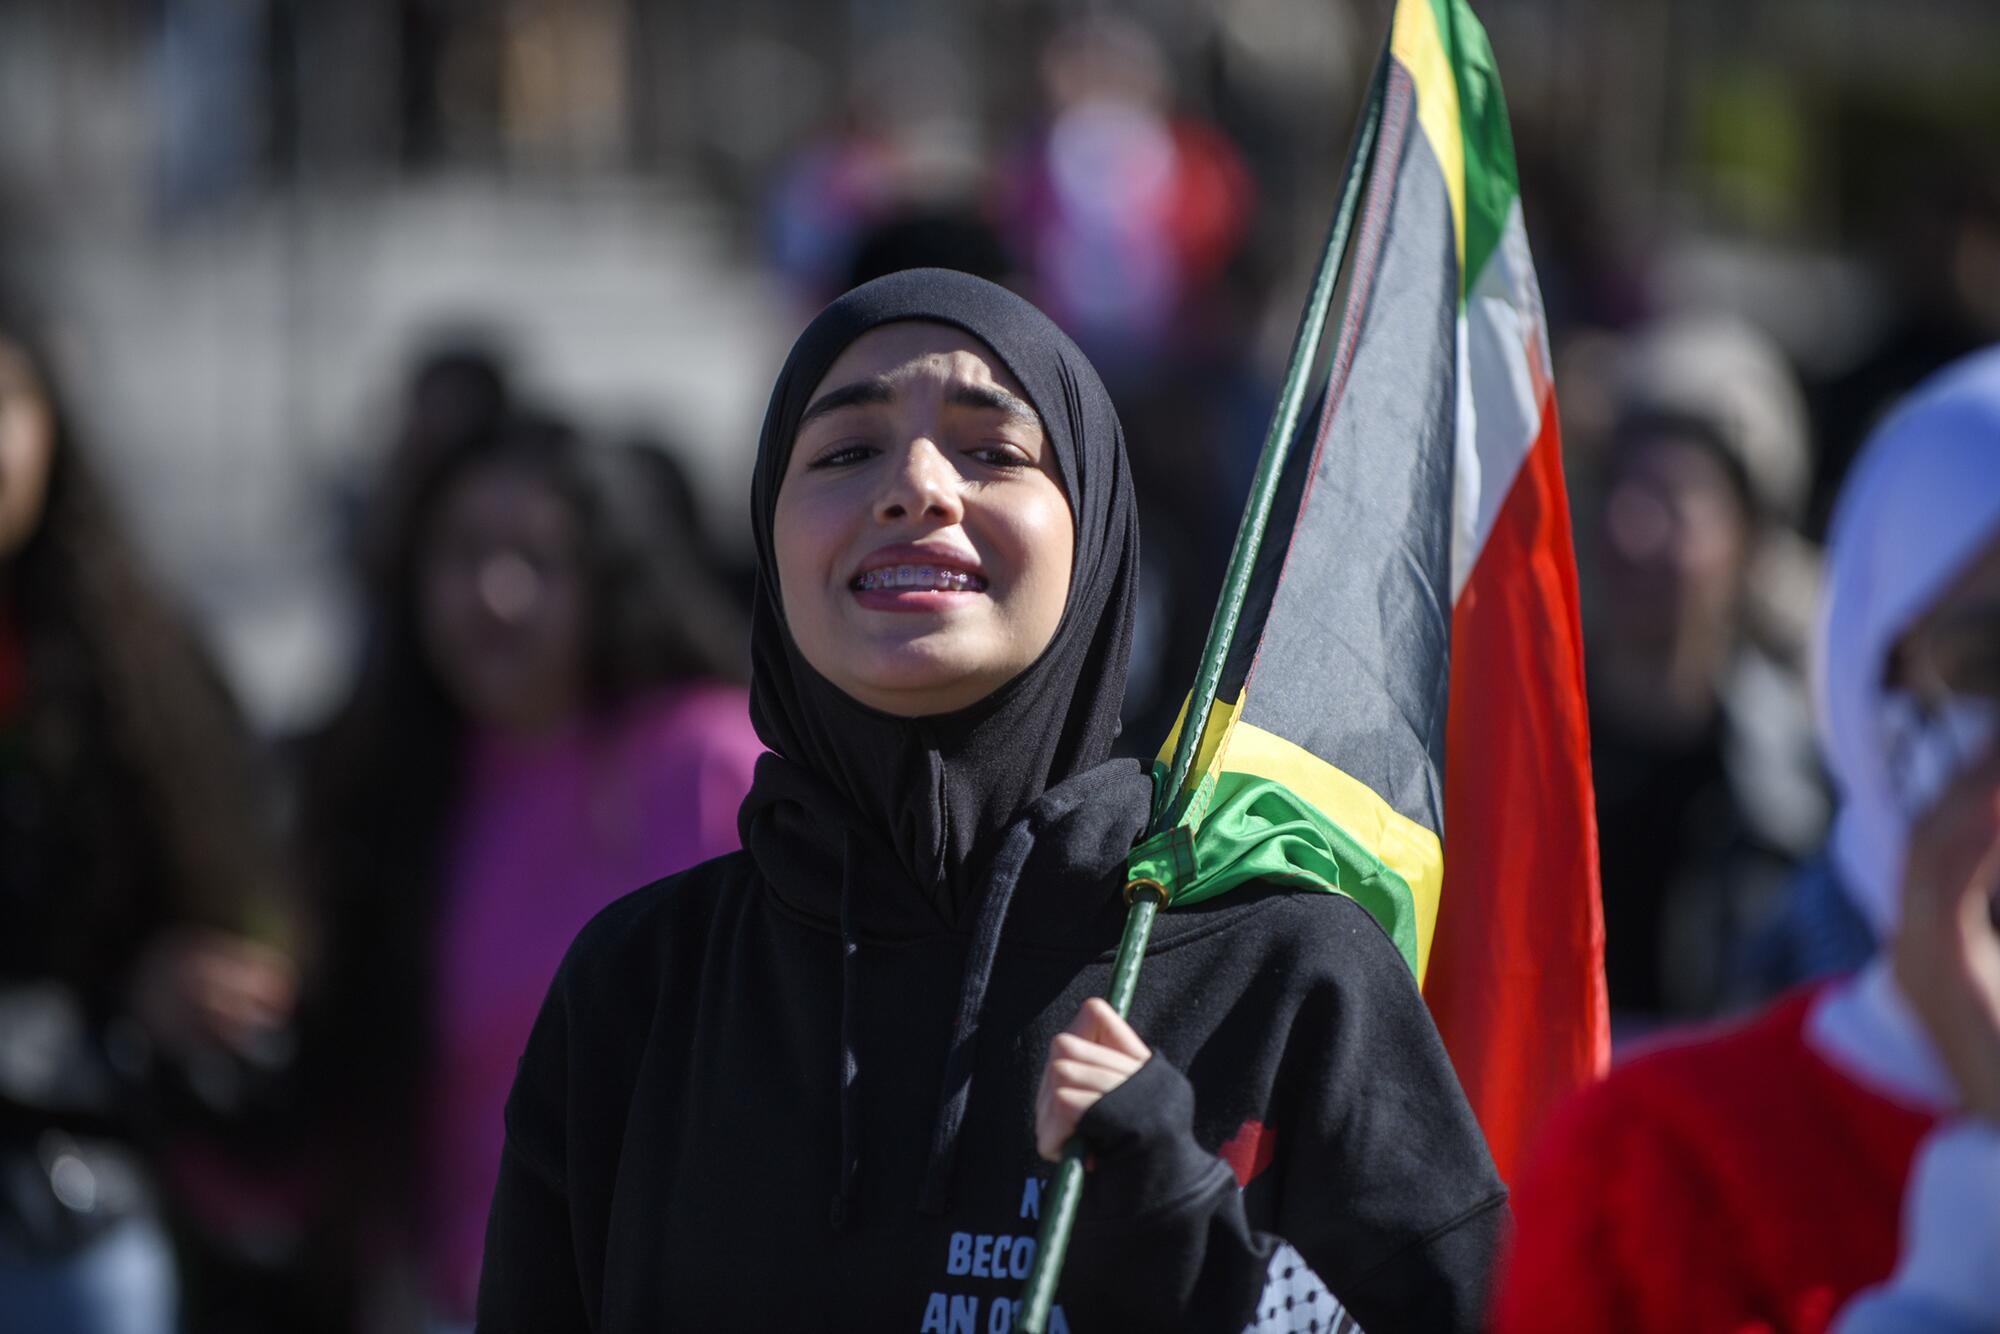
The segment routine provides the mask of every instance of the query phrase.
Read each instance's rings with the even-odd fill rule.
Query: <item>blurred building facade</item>
[[[511,329],[557,390],[636,420],[673,413],[703,495],[730,517],[768,363],[802,303],[767,267],[758,217],[787,164],[827,136],[866,132],[894,147],[894,192],[987,198],[993,170],[1043,119],[1044,44],[1070,10],[1047,0],[754,2],[707,0],[365,0],[330,6],[295,0],[16,0],[0,9],[0,260],[49,300],[102,392],[89,403],[141,522],[222,635],[261,715],[285,723],[310,715],[333,688],[308,679],[339,616],[335,593],[312,588],[325,552],[298,554],[317,483],[358,468],[399,356],[438,321],[474,317]],[[2000,11],[1977,0],[1824,0],[1812,7],[1733,0],[1492,0],[1483,6],[1516,119],[1526,204],[1554,325],[1622,325],[1661,308],[1722,302],[1770,329],[1797,361],[1822,410],[1846,416],[1899,354],[1912,359],[1999,315],[2000,243],[1993,191]],[[1261,204],[1245,257],[1266,362],[1279,356],[1388,4],[1305,0],[1147,0],[1116,8],[1155,39],[1175,106],[1208,118],[1239,145]],[[1840,421],[1830,444],[1836,462],[1861,424]]]
[[[310,734],[349,691],[370,634],[355,584],[371,482],[423,400],[422,369],[439,349],[478,349],[519,395],[607,440],[647,442],[660,520],[702,548],[673,558],[742,593],[748,467],[773,369],[809,312],[860,274],[940,259],[1016,284],[1068,321],[1119,400],[1147,531],[1126,744],[1144,751],[1177,711],[1392,0],[957,0],[5,0],[0,5],[0,285],[31,300],[80,423],[157,574],[196,614],[257,726],[269,738]],[[2000,14],[1990,0],[1476,0],[1508,89],[1527,221],[1550,318],[1590,650],[1614,998],[1638,1029],[1754,1000],[1737,958],[1766,935],[1826,817],[1799,663],[1826,506],[1853,447],[1885,403],[1939,364],[2000,335]],[[1731,398],[1640,402],[1631,366],[1663,327],[1749,326],[1770,370],[1746,413]],[[1687,380],[1718,392],[1752,359],[1704,333]],[[1754,436],[1758,405],[1783,408],[1778,481]],[[1662,689],[1689,701],[1663,735]]]

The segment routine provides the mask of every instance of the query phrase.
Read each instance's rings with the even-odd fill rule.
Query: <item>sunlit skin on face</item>
[[[533,735],[561,726],[581,709],[584,693],[585,591],[577,520],[568,503],[527,468],[501,463],[474,468],[451,483],[436,508],[417,563],[419,629],[424,655],[449,696],[477,724],[518,735]]]
[[[798,649],[820,674],[858,702],[900,717],[949,713],[975,703],[1031,665],[1053,638],[1066,604],[1074,547],[1072,512],[1044,432],[1022,388],[983,344],[964,332],[937,323],[905,322],[877,327],[848,346],[813,389],[776,500],[774,543],[784,615]]]

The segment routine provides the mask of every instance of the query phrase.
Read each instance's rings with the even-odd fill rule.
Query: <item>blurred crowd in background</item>
[[[34,1313],[90,1309],[90,1330],[313,1331],[448,1329],[468,1321],[503,1094],[546,981],[574,929],[616,894],[735,845],[734,811],[759,747],[746,718],[747,475],[763,396],[792,333],[828,297],[883,271],[939,263],[1012,284],[1065,324],[1101,369],[1124,419],[1144,514],[1143,598],[1123,745],[1149,754],[1171,723],[1199,646],[1388,6],[1356,0],[1147,0],[1082,7],[1039,0],[735,0],[14,0],[0,9],[0,1328],[40,1328]],[[1770,2],[1486,0],[1553,342],[1586,627],[1611,1002],[1620,1039],[1741,1009],[1874,948],[1821,858],[1829,806],[1803,670],[1822,524],[1848,458],[1884,406],[1930,370],[2000,334],[2000,13],[1976,0]]]

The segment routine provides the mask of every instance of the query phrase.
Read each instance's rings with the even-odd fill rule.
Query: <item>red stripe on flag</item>
[[[1601,904],[1576,580],[1553,397],[1544,393],[1539,436],[1525,458],[1454,608],[1445,785],[1445,879],[1425,992],[1440,1033],[1505,1179],[1557,1099],[1604,1072],[1609,1053]]]

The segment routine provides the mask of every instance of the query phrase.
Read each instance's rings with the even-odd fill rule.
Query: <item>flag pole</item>
[[[1303,411],[1358,206],[1368,178],[1381,114],[1387,66],[1386,52],[1377,67],[1344,170],[1341,191],[1315,277],[1296,332],[1287,371],[1234,542],[1222,594],[1210,626],[1168,772],[1156,786],[1145,839],[1172,827],[1189,796],[1182,791],[1200,746],[1278,486]],[[1051,1188],[1044,1195],[1035,1252],[1012,1327],[1019,1334],[1045,1334],[1085,1177],[1082,1146],[1072,1139],[1057,1168]],[[1165,903],[1166,889],[1151,880],[1126,885],[1128,914],[1115,958],[1106,1000],[1121,1017],[1128,1013],[1154,918]]]

